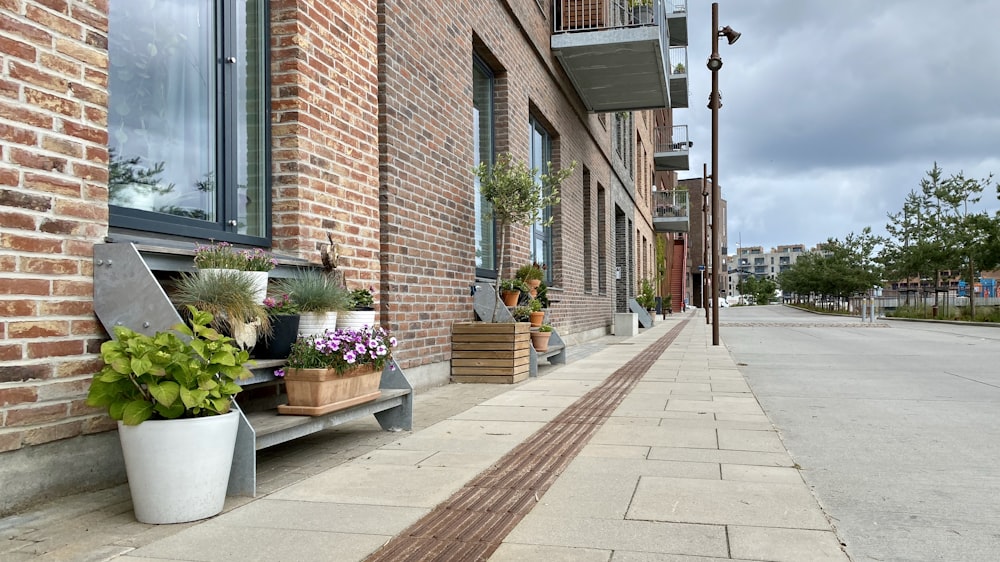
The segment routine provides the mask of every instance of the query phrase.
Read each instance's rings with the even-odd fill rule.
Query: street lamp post
[[[718,18],[718,3],[714,2],[712,6],[712,52],[706,64],[712,75],[712,88],[708,107],[712,113],[712,147],[711,151],[712,165],[712,203],[711,207],[712,221],[712,252],[713,256],[712,271],[712,303],[713,345],[720,346],[719,321],[719,285],[721,261],[720,257],[721,243],[719,235],[720,231],[720,208],[721,202],[718,166],[718,111],[721,106],[721,98],[718,85],[718,71],[722,68],[723,63],[718,51],[719,36],[725,36],[729,44],[734,44],[741,34],[728,27],[720,28]]]
[[[709,262],[709,246],[710,242],[709,235],[709,203],[708,196],[710,195],[707,184],[708,179],[707,172],[707,164],[703,164],[703,182],[702,186],[703,204],[703,222],[702,220],[703,232],[702,242],[703,250],[703,269],[701,272],[702,295],[701,306],[704,308],[706,325],[710,323],[709,304],[708,292],[710,291],[708,280],[710,276]]]

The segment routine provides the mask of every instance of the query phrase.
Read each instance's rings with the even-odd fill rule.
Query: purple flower
[[[344,360],[349,364],[354,364],[356,360],[356,354],[352,351],[347,351],[344,355]]]
[[[284,377],[285,373],[284,369],[278,369],[274,371],[274,376],[279,377]]]

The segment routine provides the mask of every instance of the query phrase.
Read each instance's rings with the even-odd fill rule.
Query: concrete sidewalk
[[[543,494],[490,558],[495,561],[545,560],[634,562],[698,560],[848,561],[829,523],[725,348],[712,346],[709,325],[689,314],[671,316],[633,339],[608,338],[598,351],[563,366],[517,386],[483,389],[493,397],[405,436],[390,434],[378,448],[288,485],[274,481],[273,492],[250,501],[234,498],[224,514],[195,524],[156,527],[135,523],[127,503],[86,515],[98,526],[115,520],[124,533],[91,536],[82,528],[77,541],[68,540],[52,526],[81,525],[78,517],[43,525],[34,517],[35,532],[0,520],[0,535],[24,548],[0,548],[3,560],[236,561],[290,561],[361,560],[413,524],[680,322],[691,320],[552,486]],[[61,548],[31,548],[31,542],[47,535],[64,537]]]

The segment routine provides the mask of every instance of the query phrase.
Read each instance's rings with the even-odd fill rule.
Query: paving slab
[[[839,541],[834,533],[829,531],[758,527],[729,526],[730,547],[733,556],[739,558],[780,562],[849,562],[849,559],[842,549]]]
[[[777,453],[708,449],[668,447],[651,447],[647,458],[654,460],[675,460],[679,461],[742,464],[768,466],[784,466],[789,467],[795,465],[788,453]]]
[[[657,447],[684,447],[716,449],[718,445],[716,430],[711,428],[698,429],[694,428],[647,427],[643,426],[632,427],[613,425],[605,425],[596,432],[590,442],[597,444],[626,445],[641,445]]]
[[[610,562],[612,555],[612,550],[604,550],[581,548],[557,547],[503,543],[488,560],[492,562],[522,562],[532,560],[550,562]]]
[[[632,503],[627,515],[628,519],[723,525],[754,525],[800,529],[830,530],[829,522],[804,484],[771,483],[655,477],[643,476],[640,480]]]
[[[762,430],[725,429],[719,428],[718,433],[718,440],[720,449],[784,453],[785,449],[776,431],[770,429]]]

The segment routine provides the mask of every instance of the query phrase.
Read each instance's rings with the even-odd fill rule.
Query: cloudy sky
[[[900,211],[906,193],[915,189],[936,160],[947,176],[960,171],[976,179],[1000,172],[1000,3],[995,0],[719,0],[719,22],[743,33],[734,46],[720,38],[719,52],[725,63],[719,75],[723,106],[719,114],[719,177],[728,206],[729,250],[734,254],[737,245],[813,244],[871,227],[883,234],[887,213]],[[688,0],[689,26],[690,109],[675,111],[675,123],[690,125],[691,169],[679,177],[701,177],[702,163],[711,164],[711,113],[706,107],[712,79],[704,64],[711,51],[711,1]],[[990,208],[998,207],[995,188],[983,193]]]

